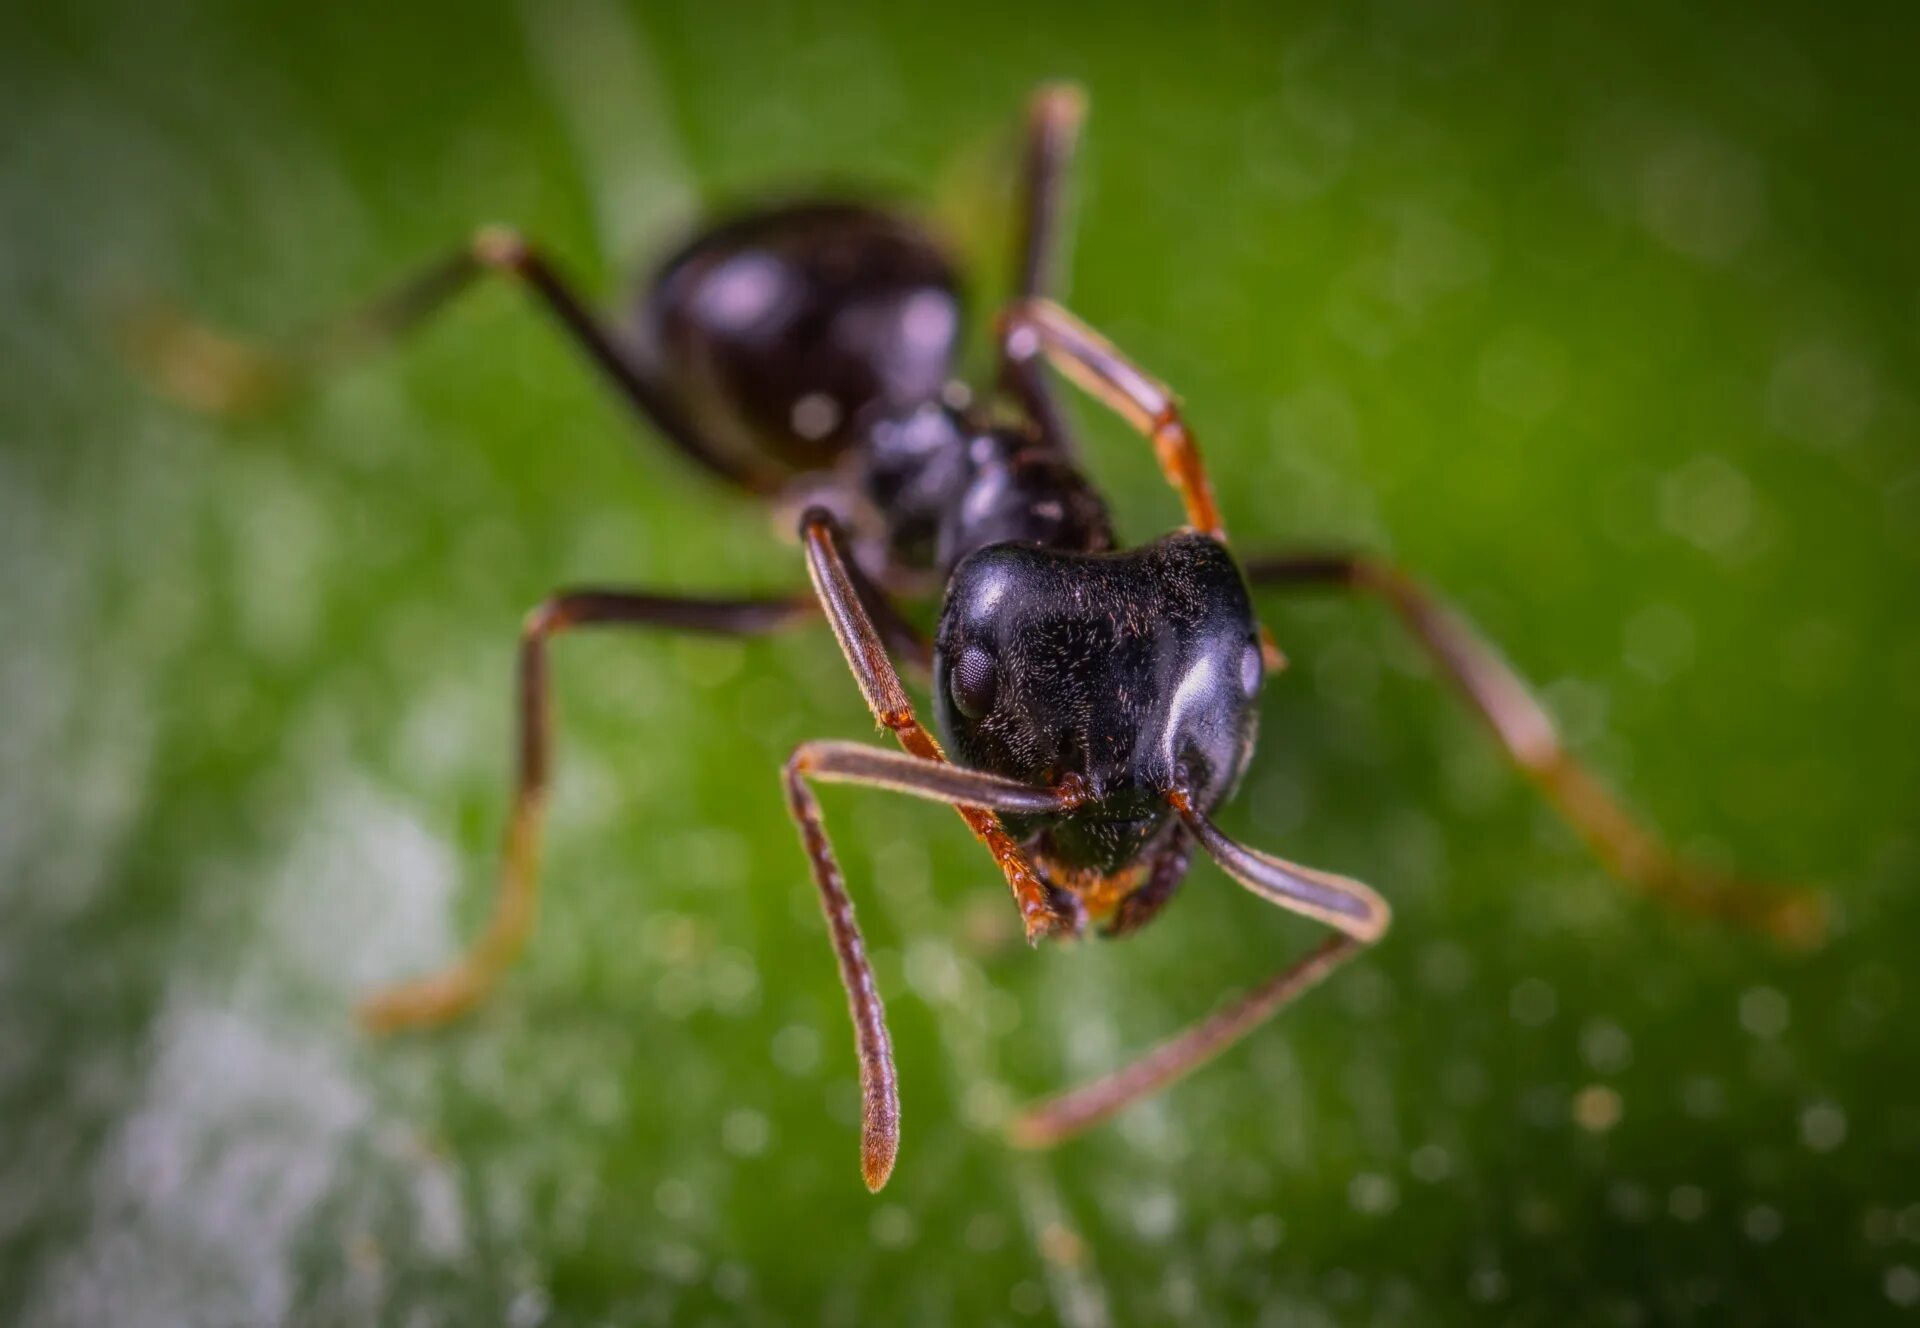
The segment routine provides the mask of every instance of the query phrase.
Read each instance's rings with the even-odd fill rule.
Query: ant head
[[[1133,859],[1155,838],[1173,813],[1168,797],[1178,789],[1204,812],[1224,799],[1242,772],[1252,750],[1263,664],[1251,602],[1238,569],[1223,546],[1204,535],[1180,534],[1123,553],[1067,554],[1023,544],[996,544],[969,555],[952,574],[935,646],[935,706],[940,726],[957,757],[967,765],[1049,787],[1078,779],[1087,798],[1074,812],[1034,825],[1007,818],[1016,835],[1046,829],[1052,857],[1067,866],[1112,872]]]

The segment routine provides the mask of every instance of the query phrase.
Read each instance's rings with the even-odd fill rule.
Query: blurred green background
[[[228,3],[7,5],[0,44],[0,1320],[27,1325],[343,1323],[1867,1323],[1920,1310],[1920,841],[1920,420],[1913,391],[1920,298],[1912,14],[1746,4],[1125,6],[508,3],[292,6]],[[1390,551],[1446,588],[1538,683],[1581,752],[1684,845],[1833,892],[1840,928],[1824,952],[1799,957],[1653,909],[1612,884],[1512,775],[1377,608],[1316,599],[1266,610],[1295,667],[1268,690],[1263,745],[1227,828],[1254,843],[1376,882],[1398,909],[1388,943],[1220,1064],[1055,1154],[1010,1154],[992,1125],[1008,1103],[1115,1064],[1313,941],[1204,866],[1160,924],[1127,943],[1025,952],[993,869],[946,810],[843,790],[824,797],[890,1002],[908,1113],[900,1170],[877,1200],[857,1180],[853,1067],[842,997],[775,771],[797,739],[869,732],[858,696],[824,632],[744,646],[644,638],[569,639],[558,653],[560,760],[545,919],[528,959],[478,1017],[443,1035],[370,1043],[348,1021],[354,994],[444,959],[481,918],[506,791],[511,645],[521,611],[566,580],[772,590],[804,582],[782,533],[633,427],[515,292],[480,292],[398,354],[255,426],[215,426],[154,402],[113,357],[102,312],[129,290],[165,292],[233,328],[274,331],[342,306],[494,219],[524,226],[608,298],[703,205],[782,183],[850,179],[926,203],[973,249],[985,305],[999,290],[1017,107],[1039,78],[1074,77],[1091,91],[1070,300],[1184,393],[1243,548],[1333,537]],[[1144,447],[1105,417],[1082,411],[1097,473],[1135,537],[1177,521]],[[1580,1097],[1619,1107],[1610,1129],[1575,1122]]]

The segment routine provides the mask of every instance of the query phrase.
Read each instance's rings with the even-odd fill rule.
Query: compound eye
[[[954,704],[963,715],[971,719],[980,719],[991,711],[996,700],[999,682],[997,665],[989,652],[977,646],[967,646],[955,660],[950,677],[950,691]]]

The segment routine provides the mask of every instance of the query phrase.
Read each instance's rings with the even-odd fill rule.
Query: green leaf
[[[1795,9],[1388,3],[1367,8],[687,5],[146,5],[97,0],[0,14],[0,1319],[10,1323],[1857,1323],[1920,1301],[1920,1077],[1912,958],[1920,914],[1920,651],[1913,22],[1841,25]],[[439,1034],[370,1040],[350,1020],[358,996],[450,958],[483,921],[507,799],[513,639],[523,611],[566,581],[763,592],[806,584],[796,552],[759,508],[708,483],[627,418],[514,291],[477,292],[406,345],[251,423],[214,424],[155,399],[115,343],[128,300],[162,298],[238,333],[284,333],[368,294],[497,220],[535,235],[611,304],[703,204],[820,180],[863,180],[939,212],[985,274],[1006,271],[1000,191],[1026,89],[1063,76],[1090,92],[1069,302],[1181,392],[1241,548],[1335,541],[1386,550],[1445,589],[1545,693],[1584,758],[1681,845],[1830,892],[1840,926],[1824,951],[1799,956],[1674,915],[1613,884],[1505,765],[1379,610],[1316,597],[1265,608],[1294,664],[1267,688],[1262,749],[1223,825],[1240,840],[1373,883],[1396,909],[1386,942],[1227,1057],[1110,1125],[1048,1154],[1010,1152],[995,1124],[1013,1104],[1120,1063],[1318,939],[1202,865],[1164,918],[1132,940],[1026,951],[994,869],[949,813],[869,792],[822,795],[894,1021],[906,1125],[892,1185],[870,1198],[856,1170],[856,1084],[844,1003],[776,773],[795,741],[871,733],[836,649],[818,629],[744,646],[583,637],[556,648],[558,762],[541,927],[524,960],[475,1016]],[[1179,519],[1140,440],[1080,409],[1092,468],[1135,538]]]

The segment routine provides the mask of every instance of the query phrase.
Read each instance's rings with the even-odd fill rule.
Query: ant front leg
[[[550,706],[547,655],[548,641],[563,632],[584,627],[660,628],[732,636],[762,635],[804,621],[818,611],[806,595],[772,599],[715,600],[661,596],[614,590],[582,589],[556,595],[529,614],[522,632],[518,668],[518,770],[512,809],[502,848],[499,883],[490,922],[466,953],[447,969],[376,993],[359,1006],[360,1021],[375,1032],[442,1024],[463,1013],[483,997],[524,946],[533,925],[538,891],[539,853],[550,766]]]
[[[1164,477],[1182,501],[1189,527],[1224,544],[1227,536],[1211,482],[1193,435],[1185,423],[1172,390],[1127,358],[1117,347],[1065,309],[1046,299],[1020,301],[1003,315],[1000,326],[1003,354],[1011,363],[1025,363],[1043,354],[1061,373],[1125,419],[1152,442]],[[1286,666],[1286,658],[1264,625],[1259,632],[1265,668],[1276,673]]]
[[[489,227],[479,230],[468,245],[357,309],[310,327],[276,345],[254,345],[228,337],[161,307],[139,309],[128,319],[124,340],[133,359],[162,390],[185,406],[215,415],[247,415],[274,406],[322,377],[388,347],[429,320],[488,273],[509,277],[530,292],[620,396],[691,460],[715,474],[759,493],[774,493],[781,481],[711,447],[692,427],[639,351],[616,340],[542,251],[509,228]]]
[[[838,524],[828,512],[815,507],[802,516],[800,534],[814,587],[850,668],[877,723],[892,733],[905,751],[925,761],[947,764],[947,757],[932,734],[920,724],[867,608]],[[1068,892],[1052,890],[1042,881],[995,815],[978,807],[956,803],[956,810],[992,853],[1016,899],[1029,944],[1056,935],[1077,935],[1085,923],[1078,900]]]
[[[1656,833],[1639,823],[1592,773],[1568,752],[1552,719],[1521,678],[1461,618],[1429,594],[1406,572],[1382,560],[1346,553],[1305,553],[1254,558],[1245,563],[1249,580],[1255,587],[1332,588],[1382,598],[1475,713],[1488,725],[1508,755],[1600,859],[1618,878],[1684,910],[1765,932],[1792,945],[1818,945],[1825,932],[1825,904],[1818,895],[1742,881],[1675,854]]]

